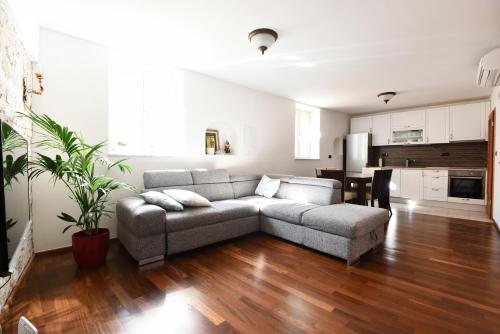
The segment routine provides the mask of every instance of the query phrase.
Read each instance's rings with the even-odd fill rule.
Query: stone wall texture
[[[32,63],[17,32],[12,14],[6,0],[0,0],[0,120],[7,123],[18,132],[24,136],[30,143],[32,134],[32,125],[27,119],[19,117],[18,113],[25,111],[25,105],[31,105],[31,96],[28,96],[26,103],[23,99],[23,80],[30,90],[32,86]],[[17,249],[10,262],[9,267],[13,273],[9,281],[0,291],[0,312],[3,307],[22,276],[34,254],[33,239],[32,218],[30,215],[30,220],[27,225]],[[0,278],[0,287],[6,282],[8,278]],[[32,198],[30,189],[30,208]]]

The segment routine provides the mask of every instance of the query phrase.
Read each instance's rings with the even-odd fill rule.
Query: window
[[[176,70],[168,72],[155,73],[134,69],[131,65],[118,63],[111,66],[109,73],[109,153],[120,155],[160,155],[164,156],[177,155],[183,151],[182,147],[184,131],[184,122],[181,72]]]
[[[320,137],[320,109],[300,104],[296,104],[295,123],[295,159],[319,159]]]

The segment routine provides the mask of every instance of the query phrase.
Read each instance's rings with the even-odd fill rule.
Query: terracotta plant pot
[[[79,266],[85,268],[95,267],[104,264],[109,247],[109,229],[104,228],[100,228],[98,233],[96,235],[90,236],[85,235],[83,231],[72,234],[72,247],[74,259]]]

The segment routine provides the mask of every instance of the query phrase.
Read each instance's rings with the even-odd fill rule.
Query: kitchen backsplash
[[[431,145],[414,145],[396,146],[381,146],[373,147],[374,164],[378,164],[378,158],[383,154],[387,154],[384,158],[384,166],[404,166],[406,159],[415,160],[409,165],[413,167],[486,167],[487,163],[487,142],[470,142],[466,143],[439,144]]]

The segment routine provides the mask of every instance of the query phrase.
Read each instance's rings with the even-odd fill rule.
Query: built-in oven
[[[449,170],[448,197],[449,201],[455,199],[458,201],[472,201],[478,203],[485,200],[485,170]]]

